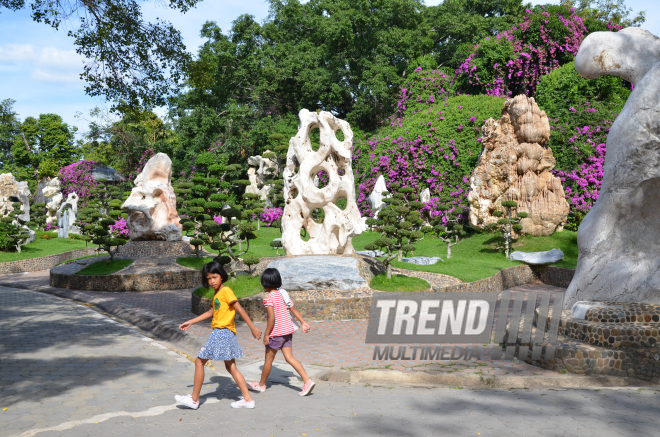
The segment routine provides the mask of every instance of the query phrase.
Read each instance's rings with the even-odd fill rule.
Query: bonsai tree
[[[521,219],[528,217],[528,214],[524,212],[518,212],[515,217],[512,217],[512,210],[517,209],[517,202],[510,200],[500,202],[502,207],[506,209],[506,218],[505,213],[499,210],[492,213],[496,217],[500,217],[497,222],[497,223],[489,225],[488,228],[501,232],[504,244],[505,252],[505,256],[509,258],[510,249],[514,240],[514,236],[524,228],[519,224]]]
[[[110,226],[115,225],[116,220],[106,215],[106,216],[101,217],[100,221],[90,225],[95,227],[90,232],[95,236],[92,240],[93,243],[98,245],[100,250],[107,252],[110,256],[110,262],[114,262],[114,257],[119,250],[120,246],[126,244],[128,240],[120,237],[116,237],[111,234]],[[112,209],[110,211],[111,216],[119,217],[122,213],[120,210]],[[114,208],[118,203],[121,207],[121,201],[114,202],[109,202],[109,207]]]
[[[30,216],[31,220],[25,224],[33,230],[42,229],[46,226],[46,216],[45,203],[36,203],[30,206]]]
[[[270,243],[270,246],[276,249],[276,255],[279,256],[279,249],[283,247],[281,240],[275,240]]]
[[[260,258],[258,256],[249,254],[242,259],[243,263],[248,266],[249,272],[251,275],[252,273],[252,266],[257,264],[260,262]]]
[[[414,192],[413,188],[406,186],[402,187],[397,183],[391,183],[389,188],[398,191],[390,197],[382,199],[386,206],[380,212],[375,224],[382,230],[381,236],[373,243],[365,246],[365,250],[379,250],[386,252],[383,261],[387,269],[387,278],[391,279],[392,269],[392,262],[395,258],[400,262],[404,252],[413,252],[415,248],[414,243],[423,237],[423,232],[419,230],[423,222],[420,211],[424,204],[416,200],[408,200],[408,196]],[[384,195],[390,194],[386,191]]]
[[[5,250],[13,249],[20,253],[21,251],[21,247],[26,243],[30,236],[29,229],[23,225],[27,222],[18,217],[23,212],[20,210],[21,204],[20,202],[12,202],[13,211],[6,216],[0,219],[0,249]]]
[[[459,243],[461,238],[466,235],[463,224],[464,218],[464,207],[452,205],[450,198],[444,197],[438,207],[439,210],[446,212],[444,216],[439,217],[432,221],[432,229],[435,233],[437,237],[445,243],[447,248],[447,259],[451,259],[451,247]],[[452,238],[454,242],[452,244]]]

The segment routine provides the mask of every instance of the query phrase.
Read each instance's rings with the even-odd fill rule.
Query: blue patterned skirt
[[[241,348],[237,340],[237,336],[229,329],[224,328],[222,329],[214,329],[210,335],[205,345],[199,351],[198,357],[202,359],[210,359],[216,361],[229,361],[233,359],[239,358],[244,356]]]

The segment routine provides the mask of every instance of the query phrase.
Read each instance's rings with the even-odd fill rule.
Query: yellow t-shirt
[[[231,330],[236,334],[234,317],[235,319],[235,311],[231,304],[237,301],[237,299],[232,290],[228,286],[223,286],[214,296],[211,307],[214,309],[214,313],[212,321],[212,327],[215,329],[220,329],[225,328]]]

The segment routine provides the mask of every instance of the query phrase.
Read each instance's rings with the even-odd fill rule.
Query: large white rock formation
[[[129,230],[129,237],[131,241],[153,240],[178,241],[182,239],[182,227],[176,208],[176,197],[171,183],[172,163],[169,157],[163,153],[158,153],[148,161],[143,170],[135,181],[135,185],[130,196],[120,208],[128,213],[127,223]]]
[[[0,174],[0,216],[6,216],[14,210],[12,203],[14,203],[16,198],[21,204],[21,209],[22,213],[17,217],[26,222],[30,220],[30,207],[29,200],[31,195],[27,182],[18,182],[11,173]]]
[[[577,54],[575,68],[580,75],[592,79],[605,75],[617,76],[634,84],[634,89],[608,134],[603,182],[598,199],[581,224],[578,231],[579,256],[576,272],[566,292],[564,304],[567,309],[579,301],[606,301],[660,303],[660,38],[640,28],[627,28],[617,32],[595,32],[585,38]]]
[[[533,99],[523,95],[519,95],[505,103],[500,120],[488,119],[482,128],[482,149],[477,166],[473,171],[470,181],[471,190],[468,196],[470,207],[470,223],[474,226],[484,226],[499,220],[492,212],[499,211],[506,212],[500,202],[507,200],[516,201],[518,205],[517,212],[528,212],[528,217],[521,220],[522,233],[537,236],[550,235],[554,232],[562,230],[568,214],[569,208],[560,179],[551,173],[556,163],[551,149],[542,147],[548,142],[550,134],[548,119],[544,111],[541,111]]]
[[[56,224],[58,220],[57,215],[63,198],[60,182],[58,178],[53,178],[45,186],[42,191],[44,197],[51,200],[46,205],[47,211],[46,224]]]
[[[272,203],[268,196],[272,186],[267,182],[277,176],[278,172],[278,164],[273,160],[257,155],[248,158],[248,165],[250,166],[248,170],[248,177],[251,184],[246,187],[246,193],[258,194],[264,202],[265,206],[271,207]]]
[[[314,113],[304,109],[299,112],[300,126],[297,135],[290,140],[286,166],[284,170],[284,193],[285,205],[282,221],[283,232],[282,243],[288,255],[329,254],[353,254],[352,237],[362,232],[363,226],[360,214],[356,204],[353,169],[351,165],[353,134],[348,123],[335,117],[329,112]],[[321,189],[315,186],[314,181],[315,177],[323,169],[329,176],[329,184]],[[310,135],[313,128],[320,128],[320,145],[317,151],[312,150]],[[324,223],[317,223],[311,218],[314,209],[322,209],[325,214]],[[344,197],[348,204],[343,211],[336,205],[337,199]],[[301,228],[305,228],[309,236],[309,241],[303,241],[300,235]],[[339,141],[336,136],[336,130],[342,130],[345,140]]]

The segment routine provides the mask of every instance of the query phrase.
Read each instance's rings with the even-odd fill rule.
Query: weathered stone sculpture
[[[297,135],[290,140],[284,177],[284,191],[285,207],[282,220],[283,233],[282,243],[288,255],[330,254],[353,254],[352,237],[362,232],[363,225],[355,199],[354,177],[352,167],[352,145],[353,135],[348,123],[335,117],[329,112],[314,113],[304,109],[299,112],[300,127]],[[320,189],[313,184],[315,177],[322,169],[328,174],[329,182],[326,187]],[[320,128],[320,145],[318,150],[314,151],[311,146],[310,133],[313,128]],[[323,223],[316,223],[311,216],[314,209],[322,209],[325,215]],[[337,200],[342,197],[346,199],[347,206],[342,211],[336,204]],[[309,241],[303,241],[299,233],[304,227],[309,236]],[[342,130],[345,140],[339,141],[336,136],[336,130]]]
[[[182,226],[179,222],[179,217],[176,210],[176,197],[171,183],[172,163],[169,157],[163,153],[158,153],[148,161],[140,175],[136,178],[134,187],[129,198],[125,202],[120,208],[128,213],[127,223],[129,230],[129,237],[131,241],[159,240],[170,241],[180,241],[182,237]]]
[[[550,131],[548,120],[545,112],[540,110],[534,100],[523,95],[519,95],[505,103],[500,120],[488,119],[482,128],[482,138],[483,149],[470,180],[471,190],[468,199],[470,206],[470,223],[474,226],[483,226],[497,222],[498,218],[492,214],[496,211],[504,211],[500,203],[508,199],[518,202],[517,212],[527,212],[529,216],[521,220],[522,233],[537,236],[551,235],[554,231],[561,231],[568,215],[569,208],[560,179],[551,173],[556,163],[551,149],[543,147],[549,139]]]
[[[614,75],[633,83],[634,89],[609,132],[602,187],[597,201],[581,223],[578,232],[579,257],[576,272],[566,292],[564,304],[567,309],[578,301],[606,301],[660,303],[660,38],[640,28],[627,28],[617,32],[595,32],[586,37],[580,47],[575,64],[577,73],[592,80],[603,75]]]
[[[21,208],[22,214],[17,215],[20,219],[26,222],[30,220],[30,208],[29,199],[31,194],[27,182],[18,182],[11,173],[0,174],[0,216],[6,216],[14,210],[12,204],[14,202],[11,198],[17,198],[21,204]]]
[[[46,224],[56,224],[58,220],[57,216],[63,197],[61,190],[60,182],[58,178],[54,178],[45,185],[42,192],[44,197],[51,200],[46,205],[47,211]]]
[[[383,175],[379,175],[379,176],[370,195],[368,199],[371,206],[371,211],[373,215],[373,218],[377,218],[379,212],[385,205],[382,199],[388,196],[384,196],[383,193],[388,191]]]
[[[273,160],[257,155],[248,158],[248,164],[250,167],[248,170],[248,177],[251,184],[246,187],[246,193],[259,194],[266,207],[271,207],[272,203],[268,197],[272,186],[268,184],[268,181],[274,177],[277,177],[278,169],[277,163]],[[265,153],[269,153],[268,149]]]
[[[80,227],[75,224],[77,217],[78,208],[77,207],[79,198],[78,193],[72,192],[68,194],[66,201],[61,204],[56,214],[56,218],[60,233],[58,233],[60,238],[64,238],[68,237],[68,233],[80,234]],[[63,237],[61,236],[67,234]]]

